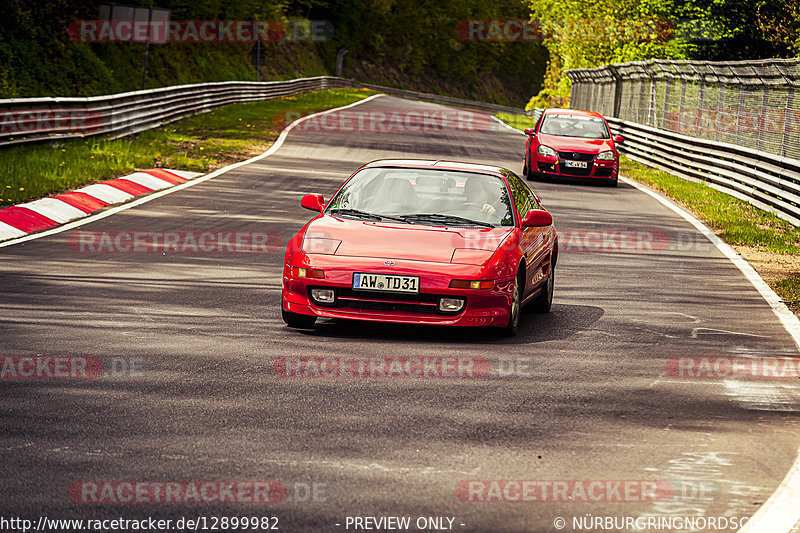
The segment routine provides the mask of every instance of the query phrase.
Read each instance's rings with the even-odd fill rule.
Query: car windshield
[[[514,226],[514,220],[507,187],[500,177],[476,173],[440,170],[404,168],[378,168],[364,168],[353,176],[331,200],[325,212],[332,215],[366,219],[370,217],[378,217],[410,223],[445,226]]]
[[[606,139],[610,138],[610,133],[605,122],[601,118],[564,114],[547,114],[540,129],[540,133],[549,135],[575,137],[597,139]]]

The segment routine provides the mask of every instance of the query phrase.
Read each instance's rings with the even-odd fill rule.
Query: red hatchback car
[[[523,180],[509,170],[487,165],[425,160],[381,160],[364,165],[353,174],[326,205],[321,195],[304,195],[301,206],[319,213],[288,241],[283,269],[282,318],[291,327],[311,327],[319,317],[418,324],[497,327],[514,336],[519,326],[521,306],[529,304],[539,312],[549,312],[553,295],[554,272],[558,251],[557,236],[551,216]]]
[[[616,188],[618,181],[619,155],[615,144],[623,142],[623,136],[612,137],[609,126],[603,116],[595,112],[567,109],[545,109],[535,127],[524,130],[528,137],[525,154],[523,175],[530,180],[552,177],[564,178],[566,177],[600,181]]]

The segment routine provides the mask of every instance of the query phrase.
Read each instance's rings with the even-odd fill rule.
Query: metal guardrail
[[[341,88],[362,87],[401,97],[492,112],[522,113],[522,109],[356,82],[352,80],[328,76],[322,76],[286,81],[256,82],[224,82],[174,86],[156,89],[93,97],[78,98],[70,97],[11,99],[0,100],[0,147],[42,141],[56,142],[83,136],[102,135],[118,137],[157,127],[195,114],[233,103],[254,101],[289,96],[308,91]]]
[[[262,100],[292,95],[313,90],[352,87],[352,81],[323,76],[285,81],[263,82],[220,82],[177,86],[103,96],[80,98],[33,98],[0,100],[0,146],[46,141],[60,141],[82,136],[103,135],[118,137],[160,126],[182,118],[232,103]]]
[[[800,226],[800,160],[783,157],[750,148],[688,136],[606,116],[614,134],[624,135],[625,142],[617,146],[619,150],[630,159],[652,166],[691,181],[702,181],[716,189],[750,203],[763,210],[771,212],[796,226]]]

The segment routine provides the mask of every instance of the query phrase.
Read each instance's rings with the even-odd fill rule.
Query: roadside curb
[[[137,172],[123,177],[89,185],[79,189],[54,196],[16,205],[0,210],[0,241],[18,238],[33,233],[53,228],[90,215],[111,205],[124,203],[136,197],[175,186],[201,175],[201,173],[157,168]]]

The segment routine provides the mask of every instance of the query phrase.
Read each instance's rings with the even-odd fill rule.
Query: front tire
[[[317,320],[317,316],[306,315],[295,313],[282,309],[282,317],[284,322],[291,328],[309,328],[313,326]]]
[[[606,185],[610,187],[617,187],[618,185],[618,177],[614,177],[614,179],[607,182]]]
[[[509,323],[503,330],[504,336],[511,337],[515,336],[518,333],[521,316],[521,295],[523,283],[524,283],[522,274],[520,270],[515,278],[512,299],[511,307],[509,311]]]
[[[532,302],[530,306],[532,310],[538,313],[547,313],[551,310],[554,288],[554,265],[552,259],[549,267],[547,279],[542,287],[542,291],[538,297]]]

